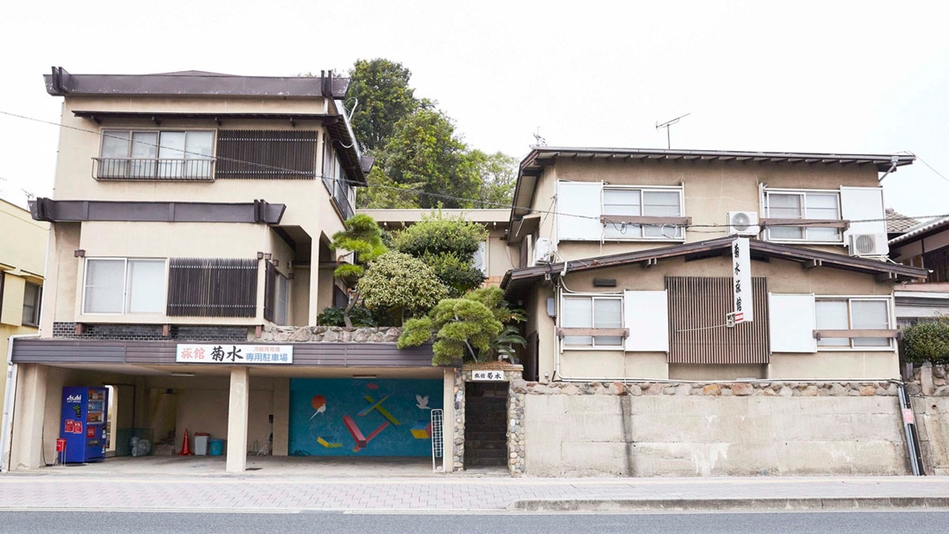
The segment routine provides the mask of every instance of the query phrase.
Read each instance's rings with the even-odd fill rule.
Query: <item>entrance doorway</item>
[[[465,412],[465,467],[503,467],[507,465],[507,439],[506,422],[507,418],[508,382],[467,382],[466,387]]]

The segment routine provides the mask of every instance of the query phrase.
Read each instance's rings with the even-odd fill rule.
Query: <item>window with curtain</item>
[[[603,188],[603,216],[631,216],[682,217],[682,191],[678,189],[645,189],[623,188]],[[682,239],[683,231],[681,226],[642,225],[628,223],[606,222],[604,226],[604,239],[640,239],[644,238],[665,239]]]
[[[83,314],[161,313],[164,306],[165,268],[165,259],[87,258],[86,265],[84,287]]]
[[[97,178],[162,179],[212,179],[212,167],[214,147],[214,131],[202,130],[169,131],[163,130],[103,130],[102,135],[102,143],[97,174]]]
[[[622,296],[565,296],[562,301],[561,320],[560,326],[564,328],[622,328]],[[564,348],[579,347],[623,348],[623,337],[615,336],[564,336],[563,341]]]
[[[767,218],[782,219],[841,220],[840,199],[839,193],[831,192],[783,192],[765,191],[765,208]],[[775,240],[825,242],[833,242],[838,243],[842,241],[842,232],[837,228],[806,227],[790,226],[769,226],[768,231],[768,239]]]
[[[889,299],[861,298],[843,298],[841,299],[819,299],[815,301],[816,315],[816,326],[818,330],[884,330],[890,328],[890,312]],[[892,345],[889,338],[870,337],[838,338],[821,337],[818,343],[819,347],[835,347],[850,348],[873,347],[888,347]]]

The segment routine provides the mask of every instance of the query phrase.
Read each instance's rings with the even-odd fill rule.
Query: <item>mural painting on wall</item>
[[[295,456],[343,456],[354,455],[377,456],[429,456],[431,452],[431,409],[441,408],[443,382],[439,380],[357,379],[290,379],[290,418],[289,453]]]

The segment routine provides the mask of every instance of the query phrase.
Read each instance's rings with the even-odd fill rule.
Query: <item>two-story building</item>
[[[13,336],[28,336],[37,334],[42,310],[41,304],[48,224],[32,220],[28,211],[0,198],[0,352],[3,358],[2,369],[6,378],[8,374],[9,339]],[[0,380],[0,399],[5,409],[12,403],[6,401],[7,383],[13,380],[12,373],[7,380]]]
[[[431,367],[431,348],[398,352],[391,332],[324,333],[315,329],[318,313],[343,295],[332,275],[338,256],[328,245],[354,211],[355,187],[364,186],[373,161],[361,154],[343,103],[350,80],[324,73],[321,77],[248,77],[192,71],[149,75],[84,75],[55,68],[45,79],[48,94],[64,99],[54,197],[37,199],[31,206],[34,219],[52,223],[41,339],[16,342],[12,357],[19,370],[10,465],[14,468],[34,468],[55,459],[56,438],[64,431],[63,386],[108,386],[115,413],[109,438],[119,455],[133,437],[180,450],[187,430],[226,439],[227,470],[243,471],[248,451],[281,455],[430,455],[430,428],[418,424],[443,403],[443,383],[452,371]]]
[[[913,156],[604,148],[566,148],[537,146],[521,161],[507,240],[518,252],[520,266],[507,273],[501,285],[509,299],[527,308],[525,383],[514,381],[510,394],[523,418],[518,436],[519,469],[534,475],[618,474],[639,475],[862,473],[905,473],[895,380],[900,379],[893,284],[924,278],[923,269],[889,262],[881,180],[914,160]]]

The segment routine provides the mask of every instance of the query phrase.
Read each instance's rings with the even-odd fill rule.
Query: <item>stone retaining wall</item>
[[[725,382],[685,383],[657,382],[534,383],[516,379],[511,381],[511,425],[517,438],[510,445],[512,473],[534,476],[745,476],[770,475],[904,475],[908,470],[895,382]]]

